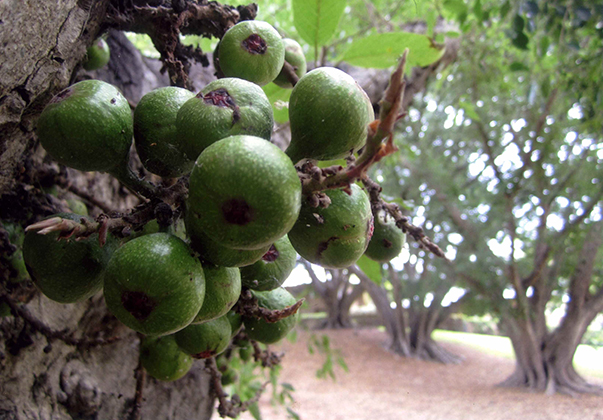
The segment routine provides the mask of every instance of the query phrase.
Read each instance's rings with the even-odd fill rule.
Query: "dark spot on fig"
[[[68,89],[65,89],[59,93],[54,97],[52,99],[49,103],[57,103],[67,98],[72,95],[73,91],[71,88],[66,88]]]
[[[237,106],[234,100],[230,95],[226,89],[221,88],[210,92],[202,96],[202,98],[205,104],[210,105],[221,107],[236,108]],[[202,93],[196,96],[199,97]]]
[[[262,37],[257,34],[253,34],[241,42],[242,47],[247,51],[252,54],[262,54],[266,53],[267,49],[267,43]]]
[[[145,293],[136,291],[127,291],[122,294],[121,302],[124,308],[130,313],[139,321],[144,321],[153,311],[156,305],[154,301],[148,296]]]
[[[117,100],[116,98],[112,98],[110,101],[111,104],[114,104],[118,101]]]
[[[336,236],[332,236],[334,237],[331,237],[326,241],[319,243],[317,251],[318,258],[321,258],[322,254],[328,247],[330,243],[331,242],[339,239],[340,238]]]
[[[204,359],[209,358],[216,354],[217,353],[213,350],[208,350],[201,352],[191,356],[194,358],[197,359]]]
[[[392,242],[387,239],[384,238],[382,241],[384,247],[387,248],[391,248],[393,244]]]
[[[242,226],[247,224],[254,219],[253,210],[248,204],[245,200],[235,198],[227,201],[223,203],[222,208],[222,212],[226,221],[231,224],[234,224]]]
[[[262,256],[262,260],[269,262],[272,262],[276,261],[280,254],[278,250],[276,248],[274,244],[273,244],[267,252]]]

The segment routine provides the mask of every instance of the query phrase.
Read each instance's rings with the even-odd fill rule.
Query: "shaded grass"
[[[436,341],[455,343],[465,345],[488,354],[507,358],[514,359],[514,353],[510,339],[506,337],[442,330],[435,330],[432,336]],[[596,348],[586,345],[579,345],[574,357],[574,363],[577,371],[581,374],[603,379],[603,348]]]

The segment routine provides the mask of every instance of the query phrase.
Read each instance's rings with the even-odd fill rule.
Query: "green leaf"
[[[449,12],[455,16],[460,17],[467,14],[468,8],[466,4],[465,4],[463,0],[445,0],[443,3],[443,7]]]
[[[466,115],[466,116],[475,121],[481,121],[480,117],[479,116],[475,110],[475,106],[471,103],[463,101],[461,101],[460,103],[459,101],[459,106],[463,109]]]
[[[476,0],[476,1],[473,8],[473,12],[480,23],[483,22],[484,18],[483,11],[482,7],[481,0]]]
[[[426,66],[438,60],[444,52],[444,48],[433,43],[431,39],[424,35],[406,32],[393,32],[389,33],[383,33],[373,34],[363,38],[355,40],[344,54],[342,60],[352,65],[371,68],[388,68],[396,64],[399,58],[407,47],[410,50],[407,59],[407,68],[411,68],[414,66]]]
[[[293,17],[295,28],[303,40],[316,48],[324,45],[333,37],[348,1],[344,0],[292,0]]]
[[[460,33],[455,31],[449,31],[445,33],[445,36],[449,38],[458,38],[460,35]]]
[[[527,71],[530,69],[525,64],[516,61],[510,64],[510,70],[514,72],[519,71]]]
[[[526,50],[528,49],[527,45],[529,41],[529,39],[526,34],[522,32],[518,32],[512,42],[512,44],[516,47],[522,50]]]
[[[248,409],[252,416],[257,420],[262,420],[262,419],[258,404],[256,403],[249,405]]]
[[[504,19],[511,9],[511,6],[508,0],[501,6],[500,11],[500,16],[503,20]]]
[[[286,410],[289,416],[294,420],[300,420],[300,416],[294,411],[289,407],[287,407]]]
[[[273,83],[270,83],[262,87],[272,105],[275,121],[282,124],[289,120],[288,107],[289,100],[292,90],[293,89],[284,89]]]
[[[513,28],[517,33],[521,33],[523,30],[525,26],[525,22],[523,17],[518,14],[514,16],[513,24]]]
[[[381,285],[382,276],[381,271],[381,264],[368,258],[368,257],[364,255],[355,263],[364,273],[368,277],[374,282],[379,285]]]

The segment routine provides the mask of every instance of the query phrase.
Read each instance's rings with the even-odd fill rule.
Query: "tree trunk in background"
[[[11,0],[0,3],[0,40],[4,50],[0,68],[0,219],[27,223],[37,218],[66,208],[65,198],[70,198],[73,191],[89,191],[94,200],[116,210],[131,208],[138,201],[123,190],[115,180],[104,174],[80,172],[44,162],[42,152],[32,155],[33,131],[36,119],[44,105],[53,95],[76,79],[74,71],[83,58],[87,47],[97,36],[109,1],[34,1]],[[75,338],[122,338],[113,344],[91,347],[69,345],[59,339],[49,340],[21,317],[9,316],[0,319],[0,419],[129,419],[134,403],[136,383],[134,371],[138,363],[138,337],[108,313],[100,294],[84,302],[66,305],[55,303],[40,295],[30,283],[10,284],[1,279],[0,294],[28,304],[20,306],[52,330],[72,332]],[[202,363],[196,363],[190,373],[174,383],[163,383],[148,377],[143,392],[142,417],[148,419],[210,419],[214,402],[209,380]],[[120,33],[115,33],[107,40],[114,50],[108,67],[93,74],[78,74],[77,78],[95,76],[117,85],[131,102],[136,103],[149,89],[168,84],[168,78],[159,74],[160,63],[144,59]],[[45,184],[44,173],[66,180],[56,197],[44,193],[39,187]],[[88,203],[89,207],[95,215],[104,210]]]
[[[592,295],[589,290],[598,253],[603,243],[602,230],[602,221],[593,225],[582,245],[579,261],[571,277],[569,291],[570,299],[567,305],[566,313],[560,325],[550,333],[541,326],[544,315],[544,308],[540,305],[535,305],[539,310],[531,313],[529,318],[520,315],[510,316],[503,319],[502,323],[512,342],[516,357],[516,370],[502,385],[509,386],[525,387],[553,394],[557,392],[573,395],[580,393],[594,393],[603,395],[603,388],[589,384],[575,371],[573,364],[573,357],[589,325],[603,309],[603,287]],[[554,271],[546,274],[556,275]],[[538,295],[532,297],[537,299]]]

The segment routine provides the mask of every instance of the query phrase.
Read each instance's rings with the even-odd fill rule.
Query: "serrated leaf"
[[[291,95],[292,89],[284,89],[273,83],[270,83],[262,87],[272,105],[275,123],[285,123],[289,121],[288,107],[289,99]]]
[[[374,34],[355,40],[344,54],[342,60],[352,65],[370,68],[388,68],[396,64],[399,58],[407,47],[410,50],[407,58],[407,68],[418,66],[424,67],[438,60],[444,52],[444,48],[432,42],[430,38],[424,35],[406,32],[391,32]]]
[[[293,19],[295,27],[301,38],[309,44],[317,48],[324,45],[333,37],[346,6],[347,0],[292,0]]]
[[[368,277],[376,284],[381,285],[382,276],[381,271],[381,264],[368,258],[365,254],[355,263],[364,273]]]

